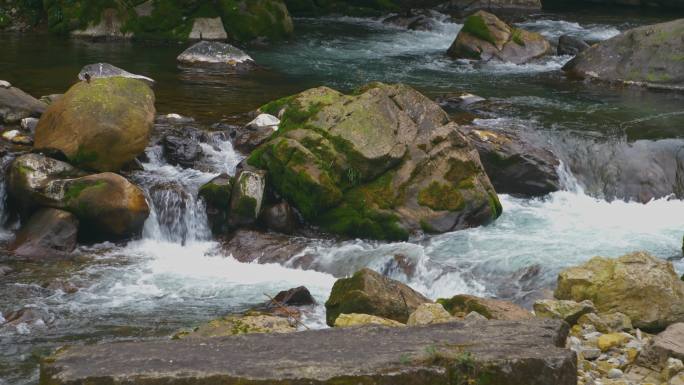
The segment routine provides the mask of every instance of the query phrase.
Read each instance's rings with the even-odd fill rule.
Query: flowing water
[[[443,19],[433,32],[404,31],[369,18],[297,19],[297,37],[290,42],[248,50],[264,68],[252,73],[238,76],[177,69],[174,58],[184,46],[131,43],[94,43],[37,35],[0,35],[0,77],[35,95],[63,92],[75,79],[82,64],[105,61],[156,79],[157,112],[193,116],[202,127],[250,110],[270,100],[321,84],[346,91],[370,81],[405,82],[432,96],[464,90],[489,98],[474,124],[496,128],[513,128],[552,148],[562,160],[563,190],[538,199],[524,199],[502,195],[503,216],[489,226],[398,243],[310,239],[305,250],[284,265],[240,263],[224,252],[210,234],[202,202],[197,199],[197,188],[221,172],[232,174],[243,156],[217,135],[201,144],[205,156],[199,169],[185,169],[167,164],[159,146],[148,147],[145,168],[130,175],[145,191],[152,208],[141,239],[121,244],[106,243],[79,247],[73,261],[37,264],[9,262],[14,271],[0,278],[0,385],[37,383],[37,359],[62,344],[165,337],[176,331],[231,312],[246,310],[281,290],[305,284],[323,304],[335,279],[366,265],[407,283],[432,298],[467,293],[505,298],[527,305],[552,289],[557,271],[597,255],[615,257],[633,250],[645,250],[672,261],[682,273],[681,244],[684,231],[684,201],[668,196],[643,204],[613,197],[629,197],[642,174],[663,173],[660,180],[668,191],[676,192],[676,182],[663,170],[678,164],[678,154],[684,143],[684,95],[619,89],[564,79],[559,69],[570,57],[551,57],[539,63],[518,66],[502,64],[479,66],[451,61],[444,54],[462,25]],[[626,28],[662,20],[672,15],[604,14],[565,12],[541,14],[519,25],[555,39],[565,32],[594,41],[610,38]],[[324,310],[321,304],[305,315],[306,325],[324,328]],[[1,325],[5,317],[21,308],[30,316]],[[304,256],[314,256],[307,271],[292,267]],[[5,211],[0,209],[0,219],[5,225],[0,240],[11,237]],[[4,184],[0,184],[0,199],[5,200]]]

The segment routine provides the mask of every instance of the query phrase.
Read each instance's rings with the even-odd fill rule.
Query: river
[[[617,88],[566,80],[559,69],[571,57],[555,56],[531,65],[474,65],[454,62],[444,55],[462,25],[444,20],[431,32],[405,31],[368,18],[296,19],[297,36],[289,42],[247,50],[263,68],[240,76],[179,69],[174,58],[184,46],[123,42],[95,43],[36,34],[0,35],[0,77],[36,96],[65,92],[83,65],[104,61],[155,79],[158,113],[177,113],[197,119],[194,124],[204,128],[277,98],[323,84],[346,92],[369,81],[404,82],[431,96],[466,90],[489,99],[476,124],[491,127],[513,127],[552,147],[562,161],[563,190],[535,200],[502,195],[503,216],[489,226],[435,236],[423,236],[399,243],[310,239],[304,254],[315,256],[309,271],[293,268],[297,255],[286,265],[241,263],[224,253],[210,233],[202,204],[196,198],[198,187],[223,171],[232,174],[243,155],[235,151],[229,142],[217,136],[202,144],[205,155],[201,169],[185,169],[166,164],[157,146],[148,147],[144,169],[131,176],[147,192],[152,208],[141,239],[122,244],[105,243],[78,247],[73,261],[38,264],[9,262],[14,272],[0,277],[0,325],[9,312],[28,307],[36,316],[29,321],[0,326],[0,385],[37,384],[39,358],[59,345],[162,337],[230,312],[243,311],[266,300],[265,295],[300,285],[307,286],[320,304],[324,303],[336,278],[366,266],[385,272],[433,298],[463,293],[505,298],[527,306],[553,288],[557,271],[598,255],[614,257],[641,249],[673,261],[681,274],[684,270],[681,247],[684,230],[684,200],[664,196],[644,204],[632,201],[641,176],[625,171],[653,171],[653,163],[667,168],[684,144],[684,95]],[[671,15],[574,11],[543,12],[518,25],[554,39],[566,32],[589,40],[605,40],[628,28],[667,19]],[[308,327],[325,327],[323,305],[304,316]],[[399,254],[416,269],[409,275],[392,261]],[[7,223],[2,210],[0,216],[5,223],[0,239],[8,240],[13,223]]]

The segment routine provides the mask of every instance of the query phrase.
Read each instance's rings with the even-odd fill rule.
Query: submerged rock
[[[584,78],[591,78],[606,81],[640,85],[653,88],[672,89],[684,89],[684,41],[680,38],[684,32],[684,19],[679,19],[674,21],[635,28],[627,31],[611,39],[599,43],[588,49],[566,64],[563,68],[569,75]]]
[[[532,313],[521,307],[510,302],[488,298],[482,298],[470,295],[457,295],[447,299],[438,299],[437,303],[441,304],[451,315],[463,317],[469,313],[474,311],[491,320],[522,320],[534,318]]]
[[[344,95],[326,87],[314,88],[293,96],[274,101],[259,109],[263,112],[282,116],[280,127],[270,140],[255,150],[248,159],[249,165],[269,170],[269,186],[287,200],[310,222],[329,232],[355,237],[398,240],[407,239],[410,232],[422,230],[436,233],[456,230],[488,223],[500,216],[501,208],[496,193],[483,169],[477,152],[439,106],[408,86],[372,83],[351,95]]]
[[[180,63],[188,65],[205,65],[224,66],[238,70],[247,70],[255,67],[255,62],[251,57],[241,50],[229,44],[217,42],[204,41],[200,41],[187,49],[176,58]]]
[[[227,31],[226,33],[222,20],[219,16],[214,18],[198,18],[194,19],[192,29],[188,37],[191,40],[226,40],[228,37]]]
[[[404,327],[405,325],[399,322],[393,320],[372,315],[351,313],[353,314],[340,314],[335,320],[334,327],[339,328],[352,327],[356,326],[371,325],[394,327]]]
[[[356,313],[374,315],[404,323],[408,321],[409,317],[421,304],[431,302],[429,299],[402,283],[381,275],[370,269],[365,268],[355,273],[352,277],[337,280],[333,287],[329,298],[325,304],[326,310],[326,321],[328,325],[333,326],[337,317],[343,313],[349,314]]]
[[[23,225],[9,246],[10,251],[16,256],[34,259],[44,259],[64,257],[75,249],[77,242],[77,238],[79,222],[77,218],[72,214],[68,212],[56,209],[42,209],[32,215],[28,222]]]
[[[548,150],[537,146],[525,140],[518,134],[512,131],[504,130],[493,130],[477,127],[468,127],[464,129],[472,143],[477,149],[484,167],[496,191],[500,193],[522,196],[542,196],[560,189],[560,179],[556,170],[559,164],[558,158]]]
[[[540,34],[509,26],[494,15],[483,11],[479,11],[468,17],[463,27],[448,51],[448,55],[457,59],[469,59],[485,61],[494,60],[519,64],[523,64],[547,55],[551,52],[551,44]]]
[[[40,117],[47,107],[47,105],[15,87],[13,87],[7,83],[8,87],[0,87],[0,123],[18,123],[23,119],[29,117]]]
[[[148,144],[155,117],[154,94],[145,83],[132,79],[117,77],[76,83],[64,96],[49,106],[36,128],[35,139],[35,148],[61,151],[71,163],[79,167],[101,171],[117,171],[143,153]]]
[[[446,12],[453,13],[461,17],[467,16],[478,11],[486,11],[501,16],[524,14],[542,10],[542,4],[540,0],[449,0],[442,4],[439,9]]]
[[[581,39],[570,35],[563,35],[559,37],[559,38],[557,51],[558,55],[568,55],[575,56],[589,48],[590,46],[588,43]]]
[[[523,385],[574,385],[578,382],[575,352],[561,348],[567,334],[567,326],[560,321],[531,321],[509,322],[493,321],[475,324],[441,324],[415,328],[394,328],[375,326],[318,330],[295,333],[253,334],[233,337],[108,343],[68,347],[41,363],[41,382],[59,385],[96,382],[146,382],[172,385],[189,384],[245,383],[254,382],[285,385],[360,383],[368,385],[393,384],[430,385],[453,383],[455,377],[474,384],[478,378],[485,378],[492,384]]]
[[[97,63],[84,66],[78,74],[78,79],[82,81],[88,81],[94,79],[117,77],[121,77],[134,79],[144,81],[150,85],[154,85],[155,81],[148,77],[131,73],[108,63]]]
[[[622,312],[631,319],[634,327],[650,330],[662,329],[673,323],[684,321],[684,284],[675,273],[672,263],[656,258],[645,252],[637,252],[614,259],[595,257],[582,265],[564,270],[558,275],[558,285],[555,292],[556,298],[578,301],[591,300],[600,312]]]

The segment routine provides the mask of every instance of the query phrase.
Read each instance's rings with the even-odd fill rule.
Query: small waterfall
[[[584,194],[585,193],[584,189],[574,174],[570,170],[568,166],[561,161],[560,162],[556,169],[559,177],[561,189],[572,192],[580,194]]]
[[[137,172],[134,177],[145,191],[149,199],[151,211],[143,230],[143,239],[173,243],[184,244],[211,240],[211,231],[209,227],[204,204],[198,197],[199,188],[220,173],[234,174],[237,165],[243,156],[234,151],[231,143],[216,136],[211,136],[208,143],[202,143],[203,157],[198,164],[203,170],[173,166],[165,162],[162,147],[158,145],[148,148],[146,153],[150,161],[144,164],[144,171]]]

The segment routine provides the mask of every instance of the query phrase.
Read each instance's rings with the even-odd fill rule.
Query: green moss
[[[156,0],[154,8],[150,16],[137,17],[132,9],[129,12],[129,17],[124,26],[124,31],[133,33],[136,38],[145,39],[183,41],[187,39],[192,28],[193,22],[195,17],[214,17],[218,16],[218,12],[214,9],[208,9],[207,5],[200,7],[192,1]]]
[[[503,210],[502,211],[502,206],[496,193],[490,192],[488,196],[490,209],[492,213],[492,219],[496,219],[497,218],[502,214]]]
[[[512,38],[511,36],[512,41],[521,46],[525,46],[525,42],[523,38],[523,32],[522,30],[517,28],[513,28],[512,33]]]
[[[80,146],[75,155],[71,157],[69,157],[69,161],[73,164],[77,166],[81,166],[82,167],[86,165],[97,161],[98,157],[97,153],[93,151],[88,151]]]
[[[481,39],[496,45],[496,41],[489,30],[482,16],[478,15],[473,15],[467,18],[461,32],[470,34]]]
[[[437,233],[438,231],[431,225],[426,221],[425,220],[421,220],[420,223],[421,228],[423,232],[428,233]]]
[[[233,208],[233,212],[237,215],[244,218],[254,218],[256,215],[257,200],[255,198],[246,196],[242,196],[237,202]]]
[[[125,2],[118,0],[92,0],[86,1],[64,0],[43,0],[43,7],[47,13],[48,26],[49,30],[54,33],[66,33],[78,29],[82,29],[86,27],[90,24],[96,24],[100,21],[103,10],[110,8],[117,9],[122,15],[125,11]]]
[[[289,97],[284,97],[268,103],[260,107],[259,110],[263,113],[269,114],[274,116],[278,116],[280,111],[293,100],[295,96],[287,96]]]
[[[213,206],[220,209],[227,210],[229,209],[230,205],[232,190],[232,177],[231,179],[231,183],[223,184],[219,184],[212,182],[207,183],[200,188],[198,195]]]
[[[107,183],[103,181],[77,181],[70,184],[66,190],[64,194],[65,201],[68,203],[73,200],[78,199],[82,193],[86,190],[90,189],[103,188],[107,186]]]
[[[293,30],[292,23],[286,7],[281,0],[218,0],[218,10],[222,17],[225,29],[234,40],[243,41],[250,41],[260,38],[265,38],[272,41],[276,40],[280,40],[292,34]]]
[[[433,181],[428,187],[420,191],[418,195],[418,202],[420,205],[428,207],[434,210],[440,210],[457,211],[462,210],[465,205],[463,197],[458,188],[448,185]]]

